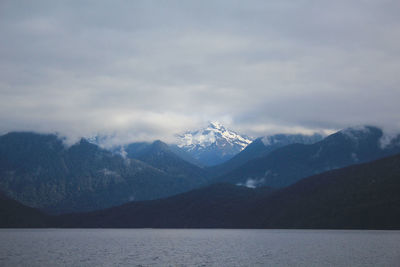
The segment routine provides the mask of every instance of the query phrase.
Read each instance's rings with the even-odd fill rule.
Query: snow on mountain
[[[195,131],[190,131],[178,136],[178,146],[188,152],[195,158],[204,164],[209,166],[221,163],[231,158],[238,153],[243,150],[246,146],[252,142],[252,139],[246,136],[242,136],[235,132],[226,128],[218,122],[211,122],[206,128]]]

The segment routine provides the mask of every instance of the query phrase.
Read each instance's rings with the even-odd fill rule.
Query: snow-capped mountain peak
[[[208,126],[200,130],[186,132],[181,135],[178,135],[178,146],[183,149],[192,154],[192,156],[201,161],[207,165],[211,165],[220,163],[232,157],[244,149],[244,148],[253,141],[249,137],[243,136],[231,130],[227,129],[221,124],[217,122],[210,122]]]
[[[223,140],[232,145],[236,145],[240,146],[242,150],[249,144],[253,141],[250,138],[240,135],[235,132],[225,128],[223,125],[217,122],[210,122],[210,124],[205,128],[201,130],[191,131],[185,133],[179,136],[180,138],[178,145],[180,148],[187,147],[193,148],[197,146],[206,147],[216,142]]]

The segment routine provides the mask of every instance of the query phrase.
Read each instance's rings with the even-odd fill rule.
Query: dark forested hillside
[[[382,131],[372,126],[358,129],[348,129],[332,135],[317,143],[309,145],[293,144],[274,150],[267,155],[251,160],[228,174],[212,181],[218,184],[187,192],[211,182],[204,174],[204,170],[183,160],[170,151],[167,145],[159,141],[135,148],[127,158],[114,154],[84,140],[67,148],[57,136],[28,133],[10,133],[0,137],[0,189],[4,194],[4,198],[16,200],[24,205],[55,213],[95,211],[87,214],[77,214],[64,217],[65,222],[57,221],[53,226],[81,227],[206,227],[273,228],[277,227],[356,228],[395,228],[397,222],[398,200],[397,196],[399,168],[399,155],[373,162],[339,169],[343,165],[357,164],[395,153],[399,150],[399,138],[391,139],[382,146]],[[251,189],[246,187],[269,185],[270,186]],[[219,184],[220,180],[231,184]]]
[[[275,192],[268,188],[251,189],[233,185],[219,184],[185,193],[165,199],[131,203],[115,208],[83,214],[74,214],[57,217],[53,224],[64,227],[155,227],[166,228],[170,227],[183,228],[311,228],[346,229],[400,229],[400,159],[400,155],[390,157],[373,162],[331,171],[307,178],[293,185]]]
[[[264,156],[252,160],[224,175],[214,179],[215,182],[222,182],[246,184],[250,182],[259,186],[265,185],[280,188],[290,185],[308,176],[351,165],[370,161],[387,156],[400,153],[400,142],[394,139],[383,147],[381,142],[383,134],[380,129],[373,127],[363,127],[361,128],[349,128],[331,135],[321,141],[314,144],[292,144],[278,149]]]
[[[263,228],[314,228],[367,229],[400,229],[400,185],[400,154],[368,163],[351,166],[341,169],[331,171],[307,178],[289,187],[283,189],[253,206],[252,212],[263,214],[259,226]]]
[[[144,162],[173,176],[180,177],[185,177],[198,182],[198,185],[205,183],[206,172],[201,168],[196,165],[190,163],[181,158],[173,152],[169,146],[161,141],[158,140],[152,143],[134,143],[124,147],[128,158],[136,159]]]
[[[29,206],[36,207],[53,212],[82,211],[99,209],[117,205],[134,200],[154,199],[186,191],[198,186],[201,182],[200,178],[186,175],[177,175],[173,171],[156,168],[136,159],[124,159],[120,156],[114,154],[84,140],[70,147],[66,147],[56,135],[45,135],[30,133],[10,133],[0,137],[0,189],[8,196]]]
[[[56,218],[56,225],[63,227],[116,227],[163,228],[218,228],[237,227],[239,224],[247,222],[249,218],[242,217],[243,208],[249,207],[255,200],[264,197],[273,191],[268,188],[250,189],[250,188],[226,184],[217,184],[204,188],[198,189],[164,199],[130,203],[117,207],[105,210],[82,214],[63,215]]]
[[[18,202],[7,197],[0,191],[0,228],[22,228],[45,227],[50,225],[47,222],[48,216],[42,212],[36,209],[25,206]]]
[[[258,138],[251,143],[243,150],[231,159],[219,165],[213,166],[208,168],[209,176],[220,176],[240,167],[244,164],[251,160],[256,159],[260,157],[265,156],[277,149],[291,144],[312,144],[322,140],[323,136],[316,134],[312,135],[290,134],[278,134],[274,135]]]

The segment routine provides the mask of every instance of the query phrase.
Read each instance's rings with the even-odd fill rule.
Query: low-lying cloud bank
[[[39,1],[31,2],[1,1],[0,6],[0,32],[2,39],[0,50],[0,132],[19,131],[56,132],[65,137],[72,143],[81,137],[99,134],[112,136],[115,143],[161,139],[170,142],[174,142],[176,133],[204,126],[211,120],[216,120],[237,131],[255,137],[279,132],[298,133],[328,132],[354,125],[378,125],[390,133],[400,130],[400,77],[398,73],[400,66],[400,5],[398,1],[363,2],[353,1],[315,2],[307,1],[285,2],[251,1],[246,3],[238,1],[165,2],[140,1],[126,2],[122,1],[70,2]]]

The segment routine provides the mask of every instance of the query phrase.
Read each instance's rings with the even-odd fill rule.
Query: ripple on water
[[[198,230],[116,229],[2,229],[0,233],[0,266],[139,266],[296,266],[396,266],[400,261],[399,245],[400,241],[400,231],[349,231],[307,230]]]

